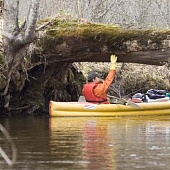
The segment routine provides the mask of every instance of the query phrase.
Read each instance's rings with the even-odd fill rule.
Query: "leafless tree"
[[[42,18],[53,16],[62,11],[70,13],[77,17],[84,18],[88,20],[109,24],[117,24],[123,26],[145,27],[149,28],[151,27],[155,27],[170,28],[170,0],[113,0],[71,0],[73,1],[67,0],[40,0],[40,10],[39,17]],[[27,14],[27,7],[30,1],[22,0],[20,6],[22,7],[20,13],[21,18]]]
[[[27,50],[26,50],[31,42],[33,42],[33,41],[35,37],[35,29],[38,13],[39,1],[37,0],[31,0],[31,2],[27,16],[24,23],[20,26],[19,24],[19,20],[18,16],[19,12],[19,0],[4,0],[4,4],[3,17],[4,21],[3,28],[3,47],[5,59],[5,67],[7,79],[7,84],[3,95],[7,95],[10,81],[11,81],[11,75],[14,74],[20,76],[19,71],[18,73],[18,68],[22,62],[26,54]]]

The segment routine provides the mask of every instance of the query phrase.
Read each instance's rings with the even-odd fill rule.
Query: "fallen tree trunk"
[[[45,33],[42,38],[41,36],[38,47],[39,46],[41,50],[41,54],[37,53],[35,55],[39,55],[43,54],[43,56],[47,57],[49,63],[52,62],[65,62],[109,62],[111,54],[116,54],[118,57],[118,62],[125,62],[146,64],[153,65],[163,65],[169,61],[170,53],[170,30],[164,30],[152,29],[148,30],[142,29],[123,29],[115,26],[100,24],[88,23],[84,23],[80,21],[68,19],[57,18],[45,29]]]

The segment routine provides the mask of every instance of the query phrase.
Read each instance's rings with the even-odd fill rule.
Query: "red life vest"
[[[85,84],[83,90],[83,94],[87,102],[96,103],[110,104],[109,103],[107,100],[107,96],[105,94],[105,97],[101,98],[94,95],[93,90],[97,85],[98,84],[102,82],[90,82],[92,83]]]

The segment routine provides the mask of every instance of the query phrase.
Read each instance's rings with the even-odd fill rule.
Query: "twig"
[[[2,148],[0,146],[0,153],[1,155],[10,167],[12,164],[12,162]]]
[[[12,166],[16,161],[17,156],[17,152],[16,147],[11,137],[8,132],[2,125],[1,123],[0,125],[0,129],[6,138],[9,143],[10,143],[12,151],[12,158],[11,160],[3,150],[0,146],[0,153],[9,166]]]
[[[54,19],[42,25],[35,30],[38,31],[51,24],[52,23],[54,23],[52,22],[56,20]]]

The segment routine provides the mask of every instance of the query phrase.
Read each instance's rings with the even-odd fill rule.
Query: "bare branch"
[[[2,156],[8,164],[10,166],[12,166],[16,161],[17,156],[17,152],[15,144],[11,138],[11,137],[7,130],[0,124],[0,130],[4,135],[11,146],[12,152],[12,160],[10,160],[6,153],[5,153],[1,147],[0,148],[0,152]]]
[[[28,13],[26,26],[27,26],[25,33],[25,40],[28,41],[32,41],[34,39],[35,31],[36,23],[38,15],[39,1],[37,0],[32,0],[32,1],[29,13]]]
[[[7,39],[11,41],[15,39],[15,36],[12,34],[5,31],[4,30],[2,34],[5,39]]]
[[[4,23],[3,28],[6,32],[10,34],[19,29],[18,24],[18,16],[19,4],[19,0],[5,0],[4,3],[4,12],[3,10],[4,16]]]

